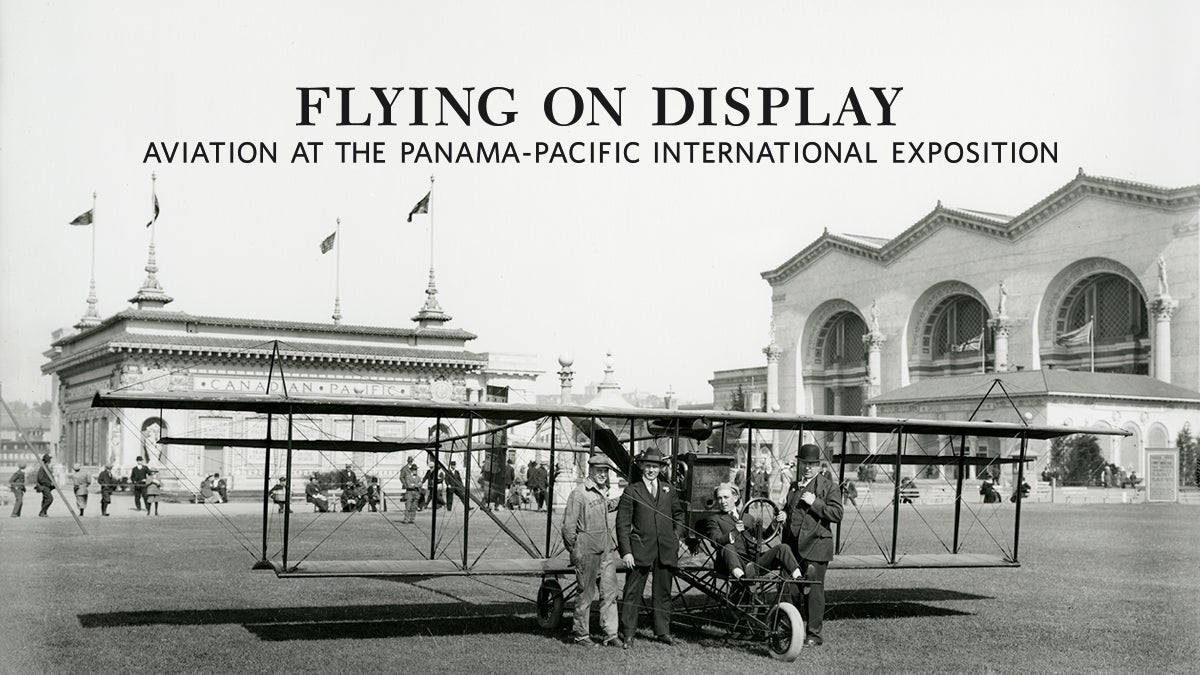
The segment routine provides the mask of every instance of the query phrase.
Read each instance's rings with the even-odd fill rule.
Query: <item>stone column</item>
[[[1148,304],[1148,308],[1153,317],[1155,324],[1155,332],[1153,346],[1153,377],[1167,383],[1171,383],[1171,336],[1170,323],[1174,312],[1178,306],[1178,302],[1165,293],[1156,297]]]
[[[782,351],[773,341],[762,350],[767,360],[767,375],[766,412],[776,412],[779,407],[779,361]]]
[[[772,320],[772,333],[769,345],[762,350],[767,360],[767,385],[765,407],[765,412],[772,413],[779,411],[778,395],[779,391],[779,361],[782,351],[775,343],[773,333],[774,325]],[[788,459],[781,456],[781,435],[775,430],[768,431],[768,437],[775,466],[782,466]]]
[[[881,349],[887,338],[876,328],[863,335],[862,340],[867,349],[866,400],[881,395]],[[867,438],[868,452],[874,454],[877,447],[875,433],[868,433]],[[873,403],[866,406],[866,415],[873,417],[877,416],[877,408]]]
[[[1009,371],[1009,338],[1012,327],[1012,323],[1007,316],[1002,315],[988,322],[993,329],[994,345],[994,369],[997,373]]]

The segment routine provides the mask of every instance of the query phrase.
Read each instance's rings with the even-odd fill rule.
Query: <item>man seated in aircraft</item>
[[[315,474],[310,477],[305,487],[306,501],[312,503],[318,511],[323,513],[328,511],[328,499],[321,488],[321,486]]]
[[[780,569],[792,579],[800,579],[802,573],[794,554],[789,547],[781,543],[773,546],[764,551],[750,551],[747,547],[747,531],[752,532],[763,525],[751,513],[740,513],[741,507],[736,488],[728,484],[721,484],[713,491],[719,513],[702,521],[701,532],[715,547],[714,564],[717,572],[739,582],[745,576],[756,577],[769,570]],[[797,585],[789,585],[787,593],[791,596],[798,594]],[[790,598],[794,605],[796,598]]]

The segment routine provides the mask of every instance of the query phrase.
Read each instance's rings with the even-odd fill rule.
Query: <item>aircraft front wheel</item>
[[[546,630],[556,629],[560,624],[563,616],[564,604],[564,596],[560,585],[555,578],[544,578],[538,590],[536,602],[536,619],[539,627]]]
[[[803,646],[805,631],[803,621],[797,608],[789,602],[781,602],[770,610],[767,617],[767,646],[772,658],[787,662],[794,661],[799,655]]]

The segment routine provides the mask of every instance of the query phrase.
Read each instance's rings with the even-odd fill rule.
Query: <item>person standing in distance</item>
[[[135,510],[141,510],[143,500],[146,494],[146,480],[151,469],[143,463],[143,457],[139,456],[136,459],[137,464],[131,471],[130,478],[130,482],[135,504]],[[150,511],[147,507],[147,515]]]
[[[821,452],[816,444],[803,444],[798,451],[798,479],[790,484],[778,521],[786,523],[783,538],[793,549],[806,579],[817,583],[806,586],[799,609],[806,626],[805,647],[819,646],[824,642],[821,634],[825,601],[824,579],[826,571],[834,553],[832,524],[842,522],[843,512],[839,487],[835,481],[819,471]]]
[[[642,477],[630,483],[619,499],[616,522],[618,548],[627,571],[620,615],[624,649],[632,647],[637,625],[639,608],[647,579],[652,575],[652,604],[655,634],[658,640],[669,645],[674,643],[670,631],[670,594],[674,568],[678,566],[680,542],[683,526],[684,505],[677,496],[669,481],[659,475],[665,460],[657,447],[650,447],[636,461]]]
[[[41,508],[39,513],[39,517],[48,517],[48,510],[53,502],[53,491],[56,487],[50,467],[51,456],[48,454],[44,454],[38,469],[35,488],[42,496]]]
[[[26,482],[25,469],[27,465],[22,462],[10,478],[9,486],[14,496],[14,505],[10,517],[20,517],[22,509],[24,495],[26,491]]]

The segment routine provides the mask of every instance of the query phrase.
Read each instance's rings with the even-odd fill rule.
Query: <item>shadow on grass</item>
[[[82,628],[105,628],[156,625],[240,625],[264,641],[363,639],[425,635],[481,635],[536,630],[531,616],[533,607],[528,601],[478,605],[459,603],[437,603],[376,605],[114,612],[78,615]],[[968,612],[926,604],[930,602],[987,600],[991,597],[941,589],[917,588],[833,590],[827,596],[826,620],[837,620],[951,616],[969,615]]]
[[[83,628],[104,628],[153,625],[200,625],[239,624],[263,640],[271,641],[393,637],[420,635],[447,635],[503,633],[534,626],[531,617],[533,605],[527,601],[474,606],[458,604],[411,604],[235,609],[119,612],[82,614],[78,617]]]
[[[834,590],[827,593],[825,619],[833,620],[955,616],[969,615],[971,612],[924,604],[931,602],[991,600],[991,596],[986,596],[944,589],[921,587],[895,588]]]

